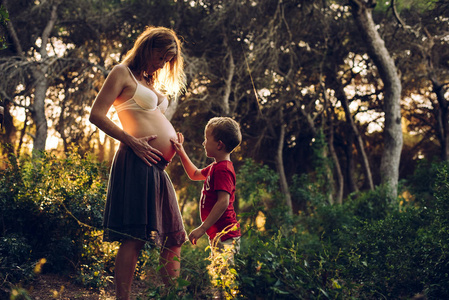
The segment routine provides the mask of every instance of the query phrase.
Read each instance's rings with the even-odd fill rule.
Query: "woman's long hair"
[[[173,59],[164,65],[164,67],[155,72],[152,78],[155,88],[171,96],[176,96],[180,91],[184,89],[185,82],[184,63],[182,55],[182,48],[181,43],[176,34],[173,30],[163,27],[146,27],[136,40],[132,49],[128,51],[122,63],[127,63],[130,69],[143,76],[144,71],[148,70],[154,50],[162,50],[164,56],[173,55]]]

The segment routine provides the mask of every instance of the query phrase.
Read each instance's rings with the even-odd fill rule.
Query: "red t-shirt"
[[[218,195],[217,191],[224,191],[230,194],[230,198],[228,207],[216,223],[209,228],[206,232],[210,240],[213,240],[217,234],[225,229],[227,230],[232,227],[231,224],[235,224],[238,229],[236,230],[231,230],[220,238],[222,242],[230,238],[241,236],[240,228],[233,205],[235,200],[235,189],[236,177],[232,161],[220,161],[219,163],[215,162],[200,171],[207,178],[204,182],[200,204],[200,212],[201,220],[204,222],[217,201]]]

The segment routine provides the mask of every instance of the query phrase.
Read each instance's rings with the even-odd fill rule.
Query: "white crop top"
[[[118,113],[124,110],[134,110],[153,111],[159,108],[164,114],[168,106],[168,102],[167,98],[162,95],[159,95],[149,88],[141,84],[135,77],[129,68],[128,69],[131,75],[137,84],[135,92],[132,98],[118,105],[114,106],[117,112]]]

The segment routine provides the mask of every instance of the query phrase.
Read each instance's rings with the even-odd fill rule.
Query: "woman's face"
[[[151,74],[164,67],[166,63],[171,61],[174,57],[174,54],[169,52],[164,49],[164,50],[155,49],[152,54],[152,58],[149,64],[149,68],[148,73]]]

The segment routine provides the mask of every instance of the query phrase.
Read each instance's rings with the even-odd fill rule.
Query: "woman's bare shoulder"
[[[125,86],[134,85],[134,83],[130,74],[130,72],[127,66],[123,64],[116,64],[109,73],[108,76],[107,81],[111,81],[117,84]]]
[[[117,76],[120,76],[129,75],[129,70],[127,66],[123,64],[116,64],[112,69],[109,74],[113,74],[112,73]]]

